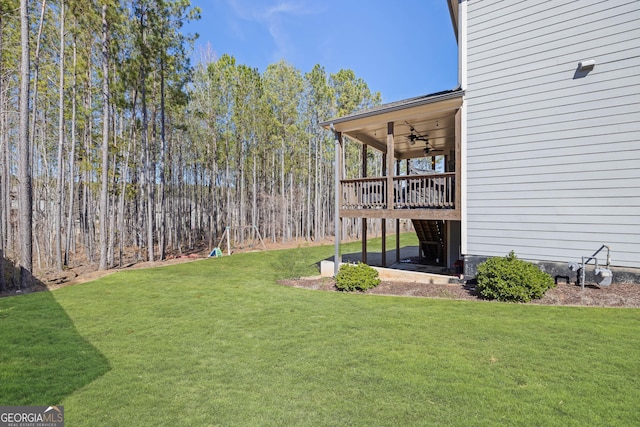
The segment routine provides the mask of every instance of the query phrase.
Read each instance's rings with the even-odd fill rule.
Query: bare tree
[[[65,30],[64,26],[65,12],[64,0],[61,0],[60,9],[60,25],[59,80],[59,114],[58,133],[59,133],[57,161],[57,182],[55,222],[55,250],[56,248],[55,258],[56,266],[58,270],[62,270],[62,223],[63,201],[64,175],[63,158],[64,134],[64,97],[65,79],[64,81],[65,69],[64,55],[65,49]]]
[[[30,64],[28,0],[20,0],[20,17],[21,49],[19,119],[19,169],[18,173],[19,185],[19,199],[20,211],[19,215],[20,257],[21,276],[20,287],[25,288],[30,286],[32,281],[33,257],[32,250],[32,223],[33,219],[32,206],[31,155],[29,139],[29,90]]]
[[[76,138],[77,99],[77,49],[76,36],[74,33],[73,44],[73,65],[71,119],[71,144],[69,156],[69,164],[68,211],[66,233],[64,260],[64,265],[69,266],[69,256],[71,245],[71,240],[73,224],[73,213],[75,197],[75,185],[73,177],[75,173],[75,160]]]
[[[101,181],[100,204],[100,253],[99,270],[106,270],[108,267],[107,263],[108,257],[108,238],[107,227],[109,215],[108,208],[108,175],[109,141],[109,83],[108,79],[109,73],[108,27],[107,22],[107,4],[102,5],[102,64],[103,80],[102,85],[103,113],[102,122],[103,126],[102,151],[102,170]]]

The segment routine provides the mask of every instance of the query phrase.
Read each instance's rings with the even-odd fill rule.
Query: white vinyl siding
[[[513,249],[520,258],[545,261],[571,261],[592,253],[604,243],[611,245],[614,266],[640,267],[640,24],[640,0],[575,0],[515,0],[511,1],[467,0],[467,5],[466,168],[466,234],[468,255],[503,256]],[[578,62],[595,59],[595,68],[584,76],[576,76]]]

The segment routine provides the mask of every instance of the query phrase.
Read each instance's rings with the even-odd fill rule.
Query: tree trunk
[[[159,164],[160,186],[159,192],[161,213],[160,213],[159,236],[159,259],[164,260],[166,256],[166,209],[165,186],[165,166],[167,145],[166,141],[165,116],[165,85],[164,76],[165,72],[164,65],[164,58],[161,58],[160,71],[161,113],[161,146]]]
[[[46,0],[42,1],[40,19],[36,41],[36,47],[34,56],[33,79],[33,97],[32,104],[35,108],[37,105],[38,92],[39,70],[40,42],[41,43],[44,24],[46,4]],[[34,145],[36,121],[37,115],[34,113],[32,117],[30,136],[30,146],[33,147]]]
[[[103,110],[102,125],[102,162],[101,166],[102,170],[101,179],[100,204],[100,253],[99,270],[105,270],[108,268],[108,237],[107,228],[109,215],[108,208],[108,179],[109,135],[109,86],[108,75],[109,69],[108,58],[108,27],[106,18],[107,8],[106,4],[102,6],[102,70],[103,74],[102,91]]]
[[[118,208],[118,227],[121,235],[119,243],[119,254],[118,265],[123,266],[123,253],[125,248],[124,241],[124,237],[125,229],[124,225],[125,205],[126,185],[129,174],[129,164],[132,142],[134,137],[132,132],[125,155],[123,175],[119,197]]]
[[[314,184],[314,216],[315,220],[314,227],[314,239],[318,239],[320,232],[319,222],[321,221],[320,212],[319,187],[319,178],[320,174],[319,151],[320,140],[316,139],[315,143]]]
[[[68,210],[64,262],[64,266],[69,266],[69,260],[71,245],[71,241],[73,229],[73,213],[75,198],[75,185],[74,181],[75,167],[76,130],[77,100],[77,46],[75,37],[74,35],[73,46],[73,74],[72,91],[71,136],[71,144],[69,158],[69,185]]]
[[[4,125],[5,119],[5,114],[0,114],[0,292],[6,291],[5,254],[5,249],[7,246],[9,225],[11,214],[11,208],[9,194],[10,184],[9,186],[10,177],[8,171],[8,141],[5,135],[5,129]],[[3,58],[3,31],[4,23],[0,15],[0,111],[6,111],[5,105],[3,67],[2,68]]]
[[[62,258],[62,223],[63,201],[63,190],[64,186],[63,179],[64,175],[63,160],[64,130],[64,75],[65,71],[64,66],[64,50],[65,46],[64,39],[64,21],[65,17],[64,12],[64,0],[61,0],[60,9],[60,43],[59,76],[59,113],[58,132],[59,134],[57,160],[57,184],[56,201],[57,203],[55,217],[55,264],[58,271],[62,270],[63,265]]]
[[[312,138],[310,137],[309,139],[307,157],[307,184],[306,191],[307,189],[306,202],[306,228],[305,232],[306,240],[309,241],[311,240],[312,216],[311,201],[312,197],[311,196],[312,170]]]
[[[281,216],[282,226],[281,233],[282,241],[284,244],[287,240],[286,237],[287,215],[287,200],[285,190],[285,148],[283,142],[283,146],[281,154],[281,162],[280,179],[281,189],[280,187],[281,195]]]
[[[82,224],[83,240],[86,257],[89,263],[93,264],[95,260],[94,245],[95,234],[94,213],[93,207],[95,203],[91,196],[91,172],[89,168],[85,168],[83,181],[82,194],[83,198],[82,213]],[[91,95],[93,92],[93,81],[88,75],[88,87],[84,99],[85,121],[85,131],[83,136],[85,153],[91,153],[93,145],[93,121],[90,116],[91,106]],[[90,74],[91,66],[91,57],[88,57],[89,63],[86,73]]]
[[[19,221],[19,233],[21,244],[20,268],[21,272],[20,288],[26,288],[32,284],[32,222],[33,218],[32,205],[31,154],[29,136],[29,87],[30,65],[28,0],[20,0],[21,44],[20,83],[19,128],[19,169],[18,173],[20,206]]]

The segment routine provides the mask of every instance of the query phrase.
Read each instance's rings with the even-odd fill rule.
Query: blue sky
[[[316,63],[322,65],[328,73],[334,73],[343,68],[353,70],[357,76],[365,80],[372,91],[380,91],[385,103],[457,87],[457,48],[446,0],[191,0],[192,5],[200,7],[202,20],[184,26],[184,32],[200,34],[193,57],[196,63],[207,47],[217,58],[226,53],[234,56],[238,63],[258,68],[262,73],[268,65],[283,59],[304,73],[310,71]]]

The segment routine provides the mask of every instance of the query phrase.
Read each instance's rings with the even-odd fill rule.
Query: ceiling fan
[[[443,150],[437,150],[431,147],[429,143],[428,135],[422,135],[417,132],[411,125],[410,127],[411,133],[406,137],[411,145],[415,145],[416,141],[421,141],[425,143],[425,155],[429,155],[430,153],[441,152]]]
[[[411,145],[414,145],[416,141],[422,141],[428,144],[428,135],[424,135],[424,136],[418,133],[413,126],[410,126],[411,133],[406,137]]]
[[[425,155],[429,155],[432,153],[439,153],[444,151],[440,149],[435,149],[430,146],[429,145],[427,141],[424,151],[425,153]]]

